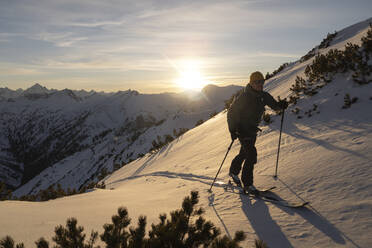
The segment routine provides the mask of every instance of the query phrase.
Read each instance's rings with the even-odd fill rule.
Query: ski
[[[257,189],[257,194],[262,194],[267,193],[271,191],[277,187],[275,186],[273,186],[268,188],[262,189]],[[230,179],[227,184],[229,187],[238,189],[238,190],[243,193],[244,189],[243,190],[242,186],[235,184],[237,185],[233,185],[232,181]]]
[[[304,207],[310,203],[308,202],[300,202],[298,203],[286,201],[287,200],[277,199],[276,197],[270,196],[271,191],[277,187],[273,186],[265,189],[258,189],[258,193],[256,194],[251,194],[247,192],[244,191],[243,188],[233,184],[231,180],[229,180],[228,183],[222,181],[218,181],[214,183],[224,188],[227,192],[229,188],[230,189],[234,190],[235,188],[238,192],[232,191],[235,193],[237,193],[245,195],[257,199],[268,202],[278,205],[291,208],[299,208]]]
[[[270,196],[257,194],[253,194],[241,193],[247,195],[248,195],[254,198],[258,199],[278,205],[291,208],[300,208],[305,206],[309,204],[309,202],[298,202],[300,203],[289,202],[284,200],[280,200]]]
[[[274,186],[265,190],[258,190],[258,192],[256,193],[249,193],[243,190],[239,192],[242,194],[244,194],[254,198],[258,199],[275,204],[286,207],[293,208],[300,208],[305,206],[310,203],[308,202],[303,202],[295,203],[287,201],[282,199],[278,199],[275,197],[270,195],[272,189],[277,188]]]
[[[231,189],[235,189],[239,191],[239,193],[244,193],[242,187],[232,182],[234,181],[230,180],[229,179],[228,183],[227,183],[223,181],[217,181],[216,180],[215,185],[222,187],[226,190],[230,188]],[[262,189],[258,189],[258,192],[261,193],[267,193],[276,188],[276,186],[273,186],[268,188]]]

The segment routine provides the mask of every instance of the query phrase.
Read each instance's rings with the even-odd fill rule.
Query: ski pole
[[[232,140],[231,144],[229,146],[225,156],[216,175],[210,188],[210,189],[207,191],[212,192],[212,188],[216,180],[219,173],[226,158],[234,142],[234,140]]]
[[[277,178],[278,162],[279,158],[280,148],[281,141],[282,131],[284,116],[285,109],[283,107],[282,114],[281,122],[280,131],[279,139],[278,148],[277,155],[276,166],[274,178]]]

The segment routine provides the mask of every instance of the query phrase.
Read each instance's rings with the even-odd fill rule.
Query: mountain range
[[[243,87],[237,86],[220,87],[213,85],[208,85],[200,92],[167,93],[159,94],[144,94],[131,90],[111,93],[64,90],[51,90],[38,84],[24,90],[18,90],[14,91],[7,88],[0,88],[0,179],[13,189],[18,188],[16,194],[33,194],[52,185],[61,184],[65,190],[69,187],[78,189],[90,182],[97,181],[101,171],[113,171],[114,167],[118,167],[146,153],[152,148],[154,139],[157,143],[165,142],[165,136],[170,135],[173,139],[181,130],[192,129],[199,120],[207,120],[213,114],[221,111],[224,107],[224,101],[230,98],[232,94]]]

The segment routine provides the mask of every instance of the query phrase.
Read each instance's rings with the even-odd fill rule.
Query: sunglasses
[[[259,85],[263,85],[265,80],[258,80],[253,82],[255,83],[253,84]]]

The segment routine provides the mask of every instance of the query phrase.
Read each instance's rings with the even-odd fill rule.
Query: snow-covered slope
[[[191,190],[198,190],[200,194],[200,205],[205,208],[207,217],[215,223],[225,233],[232,236],[238,230],[243,230],[247,236],[244,247],[252,247],[255,238],[261,238],[271,247],[372,247],[372,241],[372,166],[372,117],[371,112],[372,94],[372,83],[361,86],[353,82],[349,74],[338,74],[332,82],[321,88],[315,96],[300,99],[296,105],[289,108],[285,116],[277,180],[273,178],[275,168],[280,122],[279,116],[272,117],[274,122],[264,127],[257,140],[258,162],[255,167],[255,183],[256,187],[277,186],[276,194],[284,199],[296,201],[310,201],[310,205],[306,208],[294,210],[226,191],[221,187],[215,186],[210,194],[208,190],[230,143],[230,137],[227,128],[225,111],[199,126],[189,131],[155,154],[149,154],[123,167],[105,179],[107,189],[40,203],[32,203],[12,201],[0,202],[0,237],[9,234],[18,242],[24,241],[27,246],[32,246],[34,241],[43,236],[51,241],[54,227],[59,224],[63,224],[68,217],[77,217],[79,224],[85,226],[87,234],[92,229],[103,232],[102,224],[110,222],[110,216],[116,213],[117,206],[127,206],[133,225],[140,214],[148,216],[148,223],[157,223],[159,214],[166,213],[179,207],[184,196],[188,195]],[[302,76],[309,61],[297,62],[290,65],[277,75],[269,80],[265,87],[274,96],[286,97],[291,94],[289,89],[297,76]],[[219,176],[219,180],[227,181],[229,164],[239,149],[237,142],[233,145]],[[366,34],[369,20],[352,28],[347,29],[348,39],[353,40],[355,35]],[[347,109],[342,109],[345,93],[358,97],[358,101]],[[315,103],[318,109],[309,117],[303,113],[313,109]],[[302,118],[291,111],[299,107]]]

